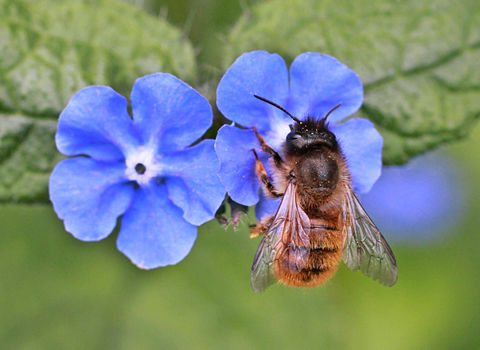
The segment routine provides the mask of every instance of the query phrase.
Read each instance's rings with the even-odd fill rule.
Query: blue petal
[[[344,154],[346,156],[350,172],[352,176],[352,182],[354,190],[359,193],[367,193],[381,174],[383,139],[381,135],[374,127],[373,123],[365,119],[359,118],[353,118],[344,123],[331,126],[331,129],[334,133],[339,141]]]
[[[290,91],[289,102],[287,106],[290,112],[300,118],[302,118],[307,114],[320,117],[325,116],[329,110],[339,103],[342,103],[341,107],[337,109],[329,116],[328,120],[332,123],[339,121],[352,114],[361,106],[363,99],[363,89],[362,84],[355,72],[343,64],[333,57],[316,53],[305,53],[298,56],[291,65],[290,72]]]
[[[421,241],[442,234],[453,231],[459,225],[459,221],[465,205],[465,190],[462,186],[462,180],[457,171],[458,166],[447,157],[437,154],[427,154],[415,158],[405,165],[384,167],[382,175],[369,193],[361,197],[362,203],[379,228],[393,238],[406,240]]]
[[[183,220],[183,212],[169,200],[166,186],[161,184],[153,184],[150,186],[137,188],[132,204],[123,217],[121,228],[117,241],[117,247],[123,253],[135,264],[140,268],[149,269],[178,263],[190,252],[197,235],[197,227]]]
[[[174,204],[183,209],[184,213],[183,218],[190,223],[196,225],[200,225],[214,218],[215,214],[225,197],[225,189],[218,176],[219,166],[219,162],[214,147],[214,140],[205,140],[197,145],[181,151],[166,155],[162,160],[163,164],[169,165],[163,169],[168,174],[166,178],[166,184],[170,198]]]
[[[257,219],[260,220],[264,220],[267,216],[274,215],[277,211],[280,204],[281,198],[272,198],[266,197],[262,190],[260,193],[260,197],[259,201],[255,207],[255,214]]]
[[[105,86],[89,86],[76,93],[71,99],[67,106],[60,115],[56,137],[57,146],[60,152],[66,155],[77,155],[86,154],[97,160],[110,161],[124,159],[124,154],[129,148],[137,145],[138,141],[131,133],[131,127],[132,121],[127,112],[127,100],[109,87]]]
[[[270,100],[281,104],[286,98],[288,94],[288,73],[286,65],[283,59],[278,54],[270,54],[264,51],[255,51],[250,53],[246,53],[240,56],[227,71],[219,83],[217,90],[217,106],[224,116],[238,124],[247,127],[257,127],[257,130],[262,133],[270,129],[270,123],[274,120],[278,118],[284,119],[283,113],[277,109],[266,103],[257,99],[253,95],[255,94]]]
[[[58,216],[65,221],[65,228],[77,238],[86,241],[94,241],[102,239],[109,235],[114,228],[118,217],[123,214],[129,205],[133,194],[133,184],[125,182],[125,166],[120,163],[111,163],[99,162],[90,158],[78,157],[65,160],[59,163],[51,174],[49,188],[51,201]]]
[[[213,118],[212,110],[208,100],[187,84],[167,73],[157,73],[137,79],[133,88],[131,97],[134,123],[141,134],[145,144],[154,143],[162,152],[172,150],[179,150],[189,146],[201,137],[212,124]]]
[[[261,186],[255,171],[255,158],[252,149],[256,149],[260,158],[265,164],[267,157],[264,152],[259,151],[259,145],[253,130],[242,130],[230,125],[223,125],[218,132],[215,144],[215,149],[220,162],[220,167],[219,176],[229,195],[235,202],[248,206],[254,205],[259,199],[258,193]]]

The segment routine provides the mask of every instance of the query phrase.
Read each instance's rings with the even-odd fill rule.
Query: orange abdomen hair
[[[342,258],[344,239],[338,225],[338,219],[331,219],[329,220],[316,218],[311,220],[310,237],[310,247],[303,247],[298,245],[287,247],[279,250],[275,259],[275,265],[274,272],[277,279],[288,286],[297,287],[314,287],[322,284],[328,280],[336,271]],[[308,258],[304,259],[297,259],[293,262],[294,256],[288,252],[292,249],[308,252]]]

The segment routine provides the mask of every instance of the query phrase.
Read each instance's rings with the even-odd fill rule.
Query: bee
[[[303,120],[299,120],[282,107],[262,97],[255,95],[255,97],[280,109],[292,118],[294,122],[290,127],[290,132],[282,146],[284,159],[270,146],[266,143],[264,138],[253,128],[262,150],[270,156],[273,180],[269,177],[264,166],[254,149],[255,163],[255,170],[267,195],[281,200],[276,214],[265,218],[251,228],[251,238],[264,235],[255,255],[251,272],[251,283],[255,292],[259,293],[277,281],[292,287],[313,287],[323,284],[336,272],[342,259],[352,271],[360,270],[366,275],[386,286],[392,286],[396,283],[398,275],[397,265],[393,252],[380,232],[363,208],[352,189],[351,178],[346,159],[335,136],[330,130],[326,119],[340,104],[332,108],[325,117],[320,119],[308,116]]]

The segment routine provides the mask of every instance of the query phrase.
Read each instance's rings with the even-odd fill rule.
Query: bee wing
[[[289,268],[292,273],[298,273],[303,268],[300,264],[309,257],[309,243],[310,221],[307,215],[299,205],[297,200],[296,189],[296,185],[290,181],[281,202],[272,222],[268,230],[265,234],[256,252],[253,263],[251,273],[251,284],[254,291],[258,293],[264,290],[277,281],[275,274],[275,259],[278,252],[288,253]],[[300,246],[305,248],[301,249],[296,248]]]
[[[398,275],[396,260],[392,251],[382,234],[367,214],[351,188],[344,205],[343,224],[343,228],[346,239],[346,242],[343,254],[343,260],[349,268],[353,271],[361,270],[364,274],[379,282],[381,284],[389,287],[394,285],[397,281]]]
[[[277,280],[274,274],[274,268],[273,263],[276,253],[275,247],[278,237],[273,234],[265,234],[256,252],[253,263],[251,273],[251,284],[253,289],[257,294],[263,291],[271,285],[275,283]]]

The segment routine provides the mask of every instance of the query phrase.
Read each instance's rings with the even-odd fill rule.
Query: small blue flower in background
[[[217,89],[217,106],[224,116],[237,124],[247,128],[256,127],[258,131],[275,150],[282,152],[280,147],[290,130],[291,118],[277,108],[255,98],[254,94],[265,98],[282,106],[297,118],[302,119],[308,115],[322,117],[338,103],[343,104],[327,117],[333,131],[340,143],[348,162],[354,189],[360,193],[366,193],[380,176],[382,163],[381,158],[383,139],[370,121],[359,118],[353,118],[342,123],[338,123],[358,110],[363,101],[363,89],[362,84],[355,72],[331,56],[314,53],[305,53],[298,56],[291,65],[289,72],[283,59],[276,54],[270,54],[264,51],[257,51],[241,55],[223,77]],[[230,196],[234,201],[248,206],[256,204],[256,215],[259,219],[265,214],[273,214],[278,206],[278,201],[267,199],[258,193],[261,186],[254,169],[254,156],[251,148],[256,149],[263,163],[269,156],[262,152],[252,129],[243,130],[231,125],[225,125],[219,130],[215,146],[221,164],[220,177]]]
[[[465,195],[457,168],[449,158],[443,155],[432,153],[413,158],[407,165],[384,167],[382,175],[369,193],[362,196],[361,201],[367,211],[382,232],[387,233],[390,239],[405,241],[414,241],[421,242],[438,235],[450,232],[454,232],[463,211]]]
[[[212,124],[213,117],[211,107],[206,99],[189,86],[170,74],[158,73],[138,79],[133,88],[131,96],[133,119],[127,113],[127,100],[107,86],[90,86],[75,94],[59,118],[56,142],[60,153],[73,157],[58,163],[50,178],[50,198],[59,217],[64,220],[65,228],[77,238],[86,241],[95,241],[107,237],[114,229],[118,217],[123,215],[120,232],[117,241],[118,248],[138,266],[146,269],[178,263],[189,253],[197,236],[197,226],[212,219],[224,199],[225,190],[218,177],[219,164],[214,148],[214,140],[205,140],[193,146],[188,147],[201,137]]]

